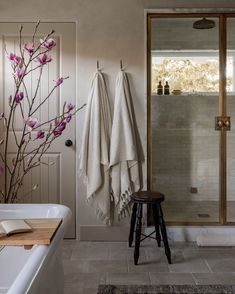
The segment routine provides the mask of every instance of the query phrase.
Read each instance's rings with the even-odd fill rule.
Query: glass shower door
[[[165,201],[163,205],[166,221],[173,224],[219,223],[219,149],[220,133],[215,131],[214,124],[214,119],[219,112],[219,19],[208,17],[215,22],[215,28],[202,30],[193,28],[193,24],[201,17],[156,17],[151,18],[150,26],[151,52],[151,118],[150,122],[151,128],[151,188],[165,194]],[[170,93],[164,92],[164,87],[167,81],[170,86]]]

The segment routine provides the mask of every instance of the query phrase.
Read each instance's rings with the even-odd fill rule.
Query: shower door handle
[[[231,122],[230,117],[226,117],[218,116],[216,117],[215,118],[215,130],[221,130],[230,131],[231,129]]]

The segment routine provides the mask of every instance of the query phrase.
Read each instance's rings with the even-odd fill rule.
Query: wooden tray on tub
[[[23,219],[32,227],[33,231],[29,232],[13,234],[9,236],[5,236],[0,238],[0,246],[24,246],[25,249],[30,249],[35,245],[49,245],[51,242],[55,234],[62,222],[62,219],[58,218],[49,218],[45,219]]]

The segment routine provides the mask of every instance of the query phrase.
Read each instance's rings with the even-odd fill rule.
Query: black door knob
[[[65,141],[65,145],[68,147],[72,146],[73,144],[73,142],[69,139]]]

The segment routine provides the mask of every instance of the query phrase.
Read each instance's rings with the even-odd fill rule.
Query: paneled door
[[[75,206],[76,186],[75,182],[76,162],[75,133],[75,118],[73,118],[62,136],[58,137],[42,158],[45,163],[34,169],[26,176],[19,197],[19,201],[25,203],[58,203],[68,206],[72,211],[72,222],[66,237],[73,238],[76,236],[75,222],[76,218]],[[59,77],[69,77],[53,94],[51,99],[46,104],[33,115],[40,121],[44,121],[56,116],[61,112],[65,101],[76,104],[76,28],[74,23],[41,23],[34,41],[38,41],[44,36],[52,30],[55,30],[54,38],[56,41],[57,45],[51,52],[52,61],[46,65],[43,73],[41,85],[37,93],[35,102],[39,104],[48,94],[55,83],[54,81]],[[19,23],[0,23],[0,111],[8,114],[8,97],[14,93],[14,86],[11,67],[5,51],[5,47],[8,52],[19,52]],[[38,72],[34,71],[28,79],[26,83],[29,97],[34,95],[36,88],[38,76]],[[23,23],[22,38],[24,43],[29,42],[35,27],[35,23]],[[15,123],[16,135],[19,135],[22,130],[22,117],[16,113]],[[10,144],[9,158],[14,158],[16,151],[15,144]],[[68,140],[72,140],[72,147],[64,143]],[[23,101],[23,109],[27,110],[27,103]],[[11,137],[13,141],[13,132],[11,131]],[[31,136],[35,136],[34,131]],[[49,127],[46,125],[45,130]],[[3,128],[0,133],[4,132]]]

